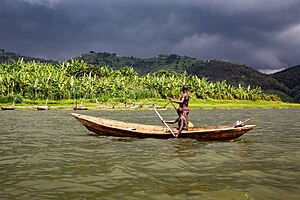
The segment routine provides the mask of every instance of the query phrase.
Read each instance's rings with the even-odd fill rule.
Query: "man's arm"
[[[179,100],[177,101],[173,99],[170,98],[169,100],[172,102],[180,104],[183,103],[183,100]]]
[[[168,120],[170,121],[164,120],[164,122],[168,123],[173,124],[177,122],[178,122],[179,118],[179,117],[175,120]]]
[[[180,98],[181,99],[177,101],[171,98],[169,98],[169,101],[174,102],[180,104],[181,104],[186,100],[188,95],[186,94],[182,94],[184,95]]]

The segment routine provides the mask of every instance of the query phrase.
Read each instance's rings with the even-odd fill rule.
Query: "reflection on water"
[[[257,128],[234,141],[224,142],[202,141],[189,139],[172,139],[164,140],[95,136],[69,115],[70,111],[0,111],[1,122],[0,133],[0,199],[93,199],[97,198],[106,199],[255,199],[299,199],[300,171],[300,126],[298,121],[300,117],[300,109],[247,109],[245,110],[192,110],[190,116],[191,121],[196,125],[222,125],[231,124],[238,119],[254,118],[251,123],[256,124]],[[161,124],[159,120],[153,111],[85,111],[89,115],[105,117],[127,121],[151,124]],[[159,111],[165,119],[174,119],[174,110]]]

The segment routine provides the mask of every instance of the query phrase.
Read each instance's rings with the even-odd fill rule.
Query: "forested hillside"
[[[292,67],[276,73],[271,75],[274,78],[285,85],[289,90],[288,93],[296,102],[300,102],[300,65],[298,65],[293,67]]]
[[[270,75],[264,74],[252,68],[245,65],[236,64],[228,62],[213,60],[201,60],[194,58],[172,54],[168,55],[159,55],[158,57],[141,59],[141,58],[119,56],[115,54],[105,53],[96,53],[92,51],[75,58],[100,67],[106,65],[114,69],[118,69],[124,66],[131,66],[141,75],[161,70],[165,70],[172,72],[182,73],[186,71],[189,75],[196,75],[200,78],[206,77],[209,81],[216,82],[226,80],[226,84],[232,85],[236,87],[241,86],[246,87],[250,85],[254,87],[257,86],[261,87],[266,93],[277,94],[283,101],[292,102],[300,102],[298,96],[300,96],[299,89],[294,89],[292,92],[290,87],[285,85],[290,77],[283,73],[280,80]],[[299,80],[299,75],[295,75]]]
[[[22,58],[25,61],[33,61],[33,60],[44,63],[49,63],[56,64],[60,63],[58,61],[50,60],[39,58],[34,57],[26,56],[21,55],[9,52],[5,52],[5,50],[4,49],[0,49],[0,64],[6,62],[10,63],[11,62],[16,61]]]
[[[299,65],[285,70],[281,72],[271,75],[264,74],[252,68],[245,65],[236,64],[228,62],[213,60],[201,60],[185,56],[181,56],[174,54],[166,55],[162,55],[152,58],[142,58],[119,56],[113,53],[97,53],[92,51],[73,58],[77,60],[82,60],[87,63],[92,65],[97,68],[107,66],[115,70],[119,69],[125,66],[131,67],[140,75],[144,75],[148,73],[156,72],[163,70],[170,72],[175,72],[181,74],[185,72],[189,75],[195,75],[201,78],[206,77],[208,81],[210,81],[214,83],[226,80],[226,84],[238,87],[248,87],[249,85],[253,87],[260,86],[266,93],[277,94],[283,101],[292,102],[300,102],[299,75]],[[13,53],[4,52],[4,50],[0,50],[0,63],[6,62],[10,62],[13,60],[17,60],[22,57],[24,61],[29,61],[33,60],[55,64],[59,63],[56,61],[25,56],[21,56]]]
[[[190,68],[199,68],[205,65],[206,61],[197,60],[196,58],[192,58],[187,56],[181,56],[173,54],[167,55],[160,55],[157,57],[140,59],[142,58],[129,57],[119,56],[115,54],[105,53],[107,52],[101,53],[96,53],[92,51],[83,55],[73,58],[79,60],[83,60],[88,63],[99,66],[108,66],[114,69],[118,69],[124,66],[132,67],[141,75],[142,75],[156,71],[162,70],[166,70],[172,72],[182,73]]]
[[[195,75],[191,76],[186,73],[171,73],[167,71],[162,71],[139,75],[132,67],[123,67],[117,70],[114,70],[108,67],[97,67],[83,61],[73,60],[69,62],[62,62],[57,65],[32,61],[27,63],[21,60],[0,64],[0,102],[5,103],[7,99],[12,99],[16,97],[34,100],[48,99],[51,100],[87,99],[100,102],[104,102],[112,100],[123,102],[128,100],[133,101],[154,98],[158,99],[179,98],[181,94],[181,88],[183,84],[188,85],[190,98],[199,99],[240,100],[256,100],[279,101],[278,96],[265,94],[259,87],[234,87],[225,83],[225,81],[213,83],[204,78],[200,78]]]
[[[267,93],[274,93],[281,97],[282,100],[291,102],[294,101],[290,95],[290,89],[282,82],[274,78],[270,75],[261,73],[254,69],[245,65],[241,65],[227,62],[219,61],[211,61],[199,69],[192,69],[195,71],[189,71],[189,73],[195,74],[199,77],[208,77],[208,79],[214,82],[223,80],[225,79],[228,84],[235,86],[241,85],[245,86],[249,85],[254,86],[259,86]],[[287,78],[289,77],[284,77]]]

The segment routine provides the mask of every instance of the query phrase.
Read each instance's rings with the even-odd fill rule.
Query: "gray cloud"
[[[277,1],[273,0],[260,1],[256,0],[249,1],[231,0],[188,0],[184,1],[178,0],[150,0],[146,1],[134,0],[111,0],[96,1],[88,0],[84,1],[78,0],[3,0],[0,9],[0,48],[22,54],[47,58],[64,60],[92,50],[101,52],[105,51],[127,56],[148,57],[156,56],[163,53],[174,53],[191,56],[201,59],[208,59],[227,60],[232,62],[244,64],[257,68],[279,69],[299,64],[300,46],[300,2],[296,0]]]

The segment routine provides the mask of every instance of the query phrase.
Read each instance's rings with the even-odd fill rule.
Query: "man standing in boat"
[[[177,136],[183,131],[188,131],[188,120],[187,122],[185,115],[184,117],[183,109],[179,107],[177,110],[178,116],[179,117],[175,120],[169,121],[163,121],[167,123],[173,124],[177,122],[178,122],[178,126],[177,133],[175,133],[175,137],[179,137]]]
[[[188,86],[186,85],[185,84],[182,88],[183,94],[180,99],[179,101],[176,101],[170,98],[170,102],[178,103],[180,108],[182,108],[183,112],[183,116],[185,117],[187,122],[188,122],[189,109],[188,106],[189,99],[188,90]]]

